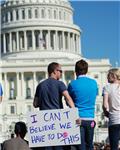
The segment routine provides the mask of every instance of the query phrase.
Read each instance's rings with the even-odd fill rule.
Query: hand
[[[108,111],[104,111],[104,115],[109,118],[109,112]]]
[[[77,126],[78,125],[81,125],[81,119],[79,117],[76,121]]]

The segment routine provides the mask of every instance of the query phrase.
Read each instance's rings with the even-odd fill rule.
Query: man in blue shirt
[[[0,104],[2,101],[3,92],[1,84],[0,85]]]
[[[69,93],[73,100],[75,105],[75,107],[77,107],[79,112],[80,122],[81,141],[81,145],[78,145],[77,148],[79,150],[93,150],[93,140],[94,130],[95,124],[96,124],[94,120],[95,104],[96,98],[98,91],[98,89],[97,84],[95,80],[91,78],[86,75],[88,71],[88,64],[85,60],[81,60],[77,62],[76,61],[75,70],[77,78],[76,80],[70,81],[72,82],[68,85],[68,89]]]

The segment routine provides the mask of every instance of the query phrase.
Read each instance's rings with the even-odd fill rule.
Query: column
[[[48,32],[47,30],[46,39],[46,49],[48,49],[48,41],[49,43],[48,39],[49,35],[48,36]]]
[[[18,11],[19,16],[19,20],[23,19],[22,18],[22,12],[20,8]]]
[[[38,6],[39,12],[39,18],[41,18],[41,7],[39,8]]]
[[[56,38],[54,45],[55,43],[55,49],[57,52],[58,48],[58,31],[55,31],[55,38],[56,36],[55,40]]]
[[[16,37],[15,33],[13,33],[12,38],[12,50],[15,51],[16,51],[16,40],[15,37],[16,39],[15,35]]]
[[[35,93],[37,85],[36,74],[36,72],[33,72],[33,93]]]
[[[53,48],[55,51],[56,40],[55,33],[54,31],[53,38],[54,42],[53,43],[53,47],[55,48]]]
[[[10,12],[6,12],[8,13],[8,22],[10,22]]]
[[[9,47],[9,51],[12,52],[12,33],[10,31],[9,36],[9,43],[10,43]]]
[[[17,41],[16,39],[17,43],[17,45],[16,43],[17,47],[17,51],[19,51],[19,30],[18,32],[17,30],[16,35]]]
[[[21,72],[21,86],[22,84],[21,89],[22,93],[21,93],[23,100],[25,98],[26,92],[25,85],[24,74],[25,73]]]
[[[24,33],[24,50],[27,51],[27,35],[25,30]]]
[[[19,40],[20,38],[19,42],[20,40],[20,50],[24,49],[23,48],[23,42],[22,44],[23,40],[23,31],[21,31],[19,35]]]
[[[44,31],[40,30],[39,39],[39,45],[41,51],[43,48],[43,32]]]
[[[79,45],[78,47],[79,44],[78,39],[78,35],[76,33],[76,42],[77,52],[79,55]]]
[[[3,37],[3,43],[4,49],[4,53],[6,53],[6,34],[4,32]]]
[[[78,43],[79,53],[81,54],[82,53],[81,50],[81,35],[79,35],[78,38]]]
[[[68,49],[69,53],[71,51],[70,48],[71,50],[70,43],[70,32],[68,32]]]
[[[73,44],[73,52],[75,52],[75,34],[73,32],[73,38],[72,36]]]
[[[13,21],[16,21],[16,10],[13,10]]]
[[[28,20],[28,8],[25,8],[25,19]]]
[[[8,86],[7,73],[5,71],[4,76],[4,83],[5,91],[4,89],[5,97],[7,100],[8,98],[9,93]]]
[[[77,35],[75,33],[75,54],[77,51]]]
[[[78,54],[78,35],[76,33],[76,51]]]
[[[47,41],[47,49],[50,50],[50,39],[51,41],[50,34],[50,30],[48,30]]]
[[[17,99],[21,98],[20,97],[20,90],[22,90],[18,87],[20,87],[19,76],[19,72],[16,73],[17,86]]]
[[[62,41],[63,45],[63,50],[65,50],[65,38],[64,31],[62,31],[62,37],[63,43]]]
[[[65,78],[65,71],[63,69],[62,77],[62,81],[67,85]],[[65,108],[69,107],[68,106],[67,107],[66,102],[64,98],[62,101],[64,109]]]
[[[101,81],[100,81],[103,87],[105,86],[106,83],[107,85],[107,72],[101,72]]]
[[[35,34],[33,29],[32,31],[32,45],[34,51],[35,49]]]
[[[32,13],[31,11],[32,15],[32,18],[35,18],[35,12],[34,14],[35,10],[34,8],[31,9]]]

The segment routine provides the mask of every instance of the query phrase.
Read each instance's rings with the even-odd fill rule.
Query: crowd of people
[[[94,120],[95,114],[95,109],[96,97],[98,93],[98,86],[96,81],[92,78],[87,75],[88,71],[88,63],[82,59],[76,62],[75,67],[76,79],[72,80],[67,87],[63,82],[59,80],[62,75],[62,71],[61,66],[58,62],[53,62],[48,65],[48,72],[49,78],[39,83],[36,89],[33,104],[34,108],[39,108],[39,110],[63,109],[62,96],[65,96],[66,104],[71,108],[78,107],[79,118],[75,121],[80,127],[81,140],[81,144],[74,146],[75,150],[96,150],[99,148],[93,142],[94,133],[94,129],[96,125],[95,118]],[[111,150],[118,150],[118,145],[120,137],[120,69],[116,68],[111,68],[108,73],[108,83],[103,89],[103,109],[105,116],[109,118],[109,125],[108,129],[110,144],[110,146],[106,145],[103,150],[108,150],[111,146]],[[26,126],[24,122],[17,122],[15,126],[15,131],[16,137],[11,139],[4,142],[2,148],[4,150],[30,150],[29,145],[28,147],[28,142],[24,140],[25,135],[27,131]],[[32,149],[34,150],[70,150],[72,146],[59,146],[39,147]],[[2,97],[3,91],[0,83],[0,101],[2,101]]]

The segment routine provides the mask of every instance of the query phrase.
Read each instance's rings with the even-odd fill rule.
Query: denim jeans
[[[87,120],[82,120],[80,128],[81,136],[81,144],[76,146],[75,146],[77,150],[93,150],[93,143],[94,129],[96,124],[95,121]]]
[[[113,125],[109,126],[108,130],[109,132],[109,138],[110,142],[111,150],[118,150],[118,145],[120,138],[120,124],[115,124],[117,125]]]

